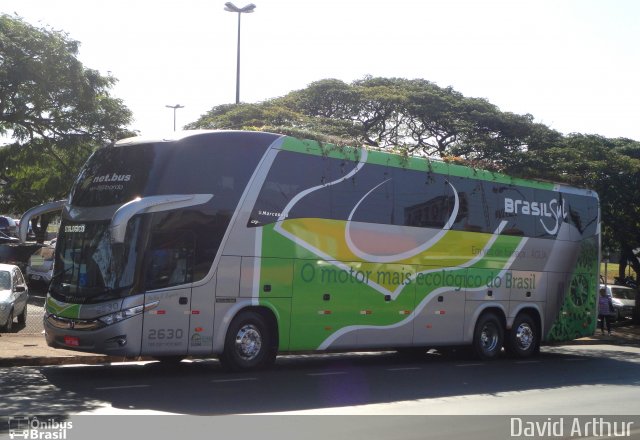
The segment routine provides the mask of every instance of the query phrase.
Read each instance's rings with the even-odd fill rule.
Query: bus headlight
[[[141,305],[132,308],[121,310],[117,312],[107,315],[105,315],[97,319],[106,325],[111,325],[143,313],[145,309],[145,305]]]
[[[99,321],[106,325],[111,325],[120,322],[124,320],[135,316],[141,314],[146,311],[155,308],[159,303],[159,301],[155,301],[153,302],[118,311],[98,318]]]

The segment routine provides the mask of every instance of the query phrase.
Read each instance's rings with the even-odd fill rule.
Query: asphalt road
[[[586,415],[580,420],[589,428],[594,415],[609,421],[632,420],[627,438],[640,438],[640,347],[603,345],[544,346],[539,358],[522,361],[506,358],[491,362],[478,362],[461,353],[443,355],[434,353],[421,360],[407,360],[393,353],[341,354],[279,357],[276,368],[266,371],[237,374],[224,373],[215,360],[185,361],[172,367],[155,362],[144,362],[103,365],[83,365],[0,368],[0,439],[7,437],[2,425],[10,417],[49,414],[73,421],[75,430],[65,438],[140,438],[143,432],[156,438],[202,438],[203,433],[216,433],[215,438],[343,439],[393,439],[460,438],[487,439],[516,438],[512,429],[520,429],[532,420],[570,425],[574,415]],[[114,418],[103,415],[180,415],[193,417]],[[604,438],[591,431],[585,436],[535,436],[539,438]],[[354,415],[345,418],[325,415]],[[256,414],[270,414],[266,418]]]
[[[478,362],[461,355],[430,355],[424,360],[405,360],[393,353],[342,354],[280,357],[276,368],[267,371],[237,374],[224,373],[215,360],[184,362],[172,367],[155,362],[127,363],[108,365],[84,365],[4,368],[0,370],[0,381],[3,397],[0,401],[0,416],[43,413],[72,414],[170,413],[175,414],[216,415],[272,413],[342,414],[640,414],[640,347],[593,345],[580,346],[544,347],[539,358],[522,361],[506,358],[493,362]]]

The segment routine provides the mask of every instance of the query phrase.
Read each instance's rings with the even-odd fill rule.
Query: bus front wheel
[[[478,358],[485,360],[490,360],[498,357],[502,349],[504,338],[504,332],[501,320],[495,313],[488,312],[481,315],[475,326],[473,342],[473,349]]]
[[[272,333],[267,321],[262,314],[255,311],[246,311],[240,313],[231,323],[226,335],[224,351],[220,357],[220,361],[225,369],[231,371],[236,371],[265,368],[275,362],[276,350]]]

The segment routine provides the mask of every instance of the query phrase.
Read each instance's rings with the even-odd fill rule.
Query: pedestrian
[[[605,322],[609,337],[611,334],[611,322],[613,318],[613,314],[614,310],[611,298],[606,294],[605,288],[601,288],[599,292],[598,309],[598,317],[600,324],[601,334],[604,335]]]

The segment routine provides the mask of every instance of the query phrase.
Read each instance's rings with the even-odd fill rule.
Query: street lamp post
[[[239,104],[240,76],[240,33],[241,13],[252,13],[256,7],[256,4],[251,3],[241,8],[239,8],[232,3],[231,2],[227,2],[224,9],[230,12],[234,12],[238,13],[238,26],[237,49],[237,61],[236,84],[236,104]]]
[[[179,104],[177,104],[173,106],[169,105],[166,105],[165,107],[174,109],[173,110],[173,131],[176,131],[176,110],[182,108],[184,108],[185,107]]]

